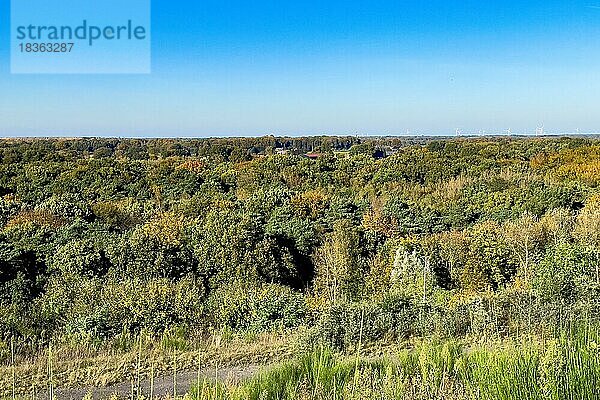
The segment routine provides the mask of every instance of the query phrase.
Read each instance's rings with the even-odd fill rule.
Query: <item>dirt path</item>
[[[140,382],[140,394],[149,399],[152,385],[152,390],[154,398],[163,398],[175,394],[182,395],[189,391],[192,386],[196,384],[198,377],[198,371],[189,371],[185,372],[178,372],[174,380],[174,375],[167,376],[167,375],[155,378],[153,384],[149,379],[145,379]],[[110,398],[115,395],[120,399],[127,398],[131,398],[132,392],[132,382],[124,382],[102,388],[89,388],[55,389],[53,398],[56,400],[82,400],[86,395],[90,394],[94,400],[104,400]],[[258,372],[261,366],[255,365],[232,367],[226,367],[216,370],[204,370],[200,372],[201,379],[207,379],[214,380],[215,378],[220,381],[237,382],[252,377]],[[51,398],[47,392],[37,397],[40,400],[48,400]]]

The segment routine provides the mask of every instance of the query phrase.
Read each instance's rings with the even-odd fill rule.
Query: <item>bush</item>
[[[87,334],[97,337],[111,337],[124,331],[131,332],[138,332],[143,329],[158,334],[174,326],[188,326],[197,325],[202,319],[203,290],[194,279],[188,278],[175,282],[165,279],[154,279],[145,281],[140,279],[86,278],[75,276],[61,276],[52,280],[45,293],[38,301],[41,312],[40,321],[42,326],[72,334]]]
[[[583,299],[585,294],[593,285],[595,274],[595,259],[588,252],[576,245],[570,244],[560,244],[548,250],[545,257],[540,263],[534,281],[534,285],[535,293],[544,301],[550,303],[555,302],[564,305],[575,303],[579,299]]]
[[[350,303],[341,303],[332,306],[321,315],[316,328],[316,340],[324,342],[328,345],[338,349],[347,349],[361,342],[366,343],[384,339],[405,339],[416,333],[417,323],[417,311],[414,305],[405,297],[396,295],[389,295],[376,302],[369,301]]]
[[[283,328],[291,328],[301,324],[306,314],[306,306],[302,295],[286,287],[274,284],[265,284],[252,287],[239,281],[225,286],[221,289],[216,290],[209,300],[209,307],[212,318],[213,324],[220,327],[227,327],[235,330],[250,331],[268,331]]]

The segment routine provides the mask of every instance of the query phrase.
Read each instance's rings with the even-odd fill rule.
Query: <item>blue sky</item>
[[[156,0],[152,1],[152,73],[148,75],[10,75],[9,0],[0,0],[0,136],[56,135],[61,136],[183,136],[187,137],[330,134],[453,134],[456,128],[469,132],[532,132],[542,123],[548,132],[600,131],[599,103],[600,85],[600,2],[588,1],[391,1],[178,1]]]

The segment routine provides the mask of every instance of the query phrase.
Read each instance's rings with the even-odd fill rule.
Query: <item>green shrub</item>
[[[368,342],[384,339],[400,339],[407,338],[416,333],[416,327],[418,312],[415,306],[405,297],[396,295],[389,295],[378,301],[367,301],[351,303],[341,303],[332,306],[321,315],[318,321],[316,329],[316,339],[338,349],[345,349],[356,345],[359,341]]]
[[[46,292],[37,302],[41,312],[40,318],[43,326],[55,328],[69,334],[79,334],[84,333],[99,337],[110,337],[126,331],[137,332],[143,329],[155,333],[160,333],[174,326],[190,326],[199,324],[202,319],[203,288],[193,279],[189,278],[174,282],[167,279],[153,279],[145,281],[141,279],[89,278],[74,276],[60,276],[51,281]]]
[[[265,284],[256,286],[244,284],[243,282],[235,282],[215,291],[209,300],[209,307],[213,322],[216,326],[230,328],[236,330],[265,331],[274,330],[280,328],[289,328],[297,326],[302,323],[306,313],[306,306],[302,295],[286,287],[274,284]]]

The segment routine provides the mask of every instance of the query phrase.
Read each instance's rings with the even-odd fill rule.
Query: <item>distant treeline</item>
[[[219,138],[197,139],[103,139],[99,138],[61,139],[0,139],[0,159],[3,163],[41,161],[65,161],[85,157],[101,158],[112,157],[139,160],[173,157],[215,157],[223,161],[240,161],[249,160],[254,156],[260,154],[272,154],[277,149],[286,150],[296,154],[311,152],[345,151],[355,145],[366,144],[374,148],[385,146],[399,147],[417,143],[424,143],[429,139],[409,138],[371,138],[349,137],[303,137],[291,138],[268,136],[259,138]]]

